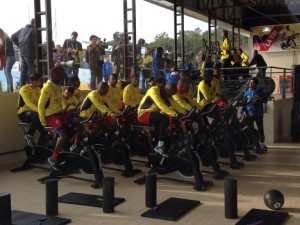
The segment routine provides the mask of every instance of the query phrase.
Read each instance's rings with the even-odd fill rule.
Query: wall
[[[10,94],[6,93],[0,93],[0,100],[1,104],[0,119],[1,130],[0,135],[0,166],[14,163],[18,162],[22,162],[25,158],[25,154],[23,151],[11,154],[6,154],[8,153],[23,149],[25,144],[24,133],[24,129],[16,125],[20,122],[17,116],[17,109],[18,93],[14,93]],[[82,91],[82,99],[87,95],[88,91]]]
[[[266,142],[273,143],[283,142],[292,140],[291,139],[291,113],[293,102],[293,98],[289,98],[285,99],[282,99],[273,101],[269,101],[267,104],[267,110],[264,116],[264,126]]]
[[[300,51],[292,51],[284,52],[286,51],[283,51],[279,52],[260,52],[260,53],[264,58],[268,66],[280,67],[285,68],[291,68],[293,64],[300,64]]]

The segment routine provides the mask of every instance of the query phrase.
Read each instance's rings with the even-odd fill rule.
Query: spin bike
[[[152,167],[147,173],[152,173],[165,174],[170,173],[175,171],[179,171],[183,174],[188,174],[192,173],[195,181],[193,189],[198,190],[206,190],[208,186],[214,185],[211,181],[204,181],[203,177],[199,168],[199,159],[195,153],[192,149],[192,139],[189,135],[185,125],[185,121],[191,117],[195,110],[194,107],[188,114],[181,117],[180,120],[180,130],[176,136],[176,142],[170,148],[168,152],[168,158],[158,153],[154,152],[153,147],[152,138],[149,131],[150,127],[145,127],[148,139],[148,144],[152,150],[149,156],[149,161]],[[145,180],[145,176],[137,179],[134,182],[138,184],[144,184]],[[168,180],[173,180],[178,181],[178,180],[169,178]]]
[[[50,127],[44,127],[45,135],[41,135],[36,145],[34,146],[30,146],[26,143],[24,150],[26,154],[26,159],[21,166],[14,168],[10,169],[10,171],[15,172],[17,172],[32,169],[32,168],[36,168],[48,170],[48,168],[40,166],[40,164],[44,164],[47,160],[52,154],[52,148],[55,143],[56,136],[55,132],[52,132],[52,128]],[[18,123],[18,126],[22,127],[24,129],[24,133],[26,133],[29,125],[28,123]]]
[[[101,157],[95,149],[94,144],[94,139],[90,135],[87,129],[86,124],[95,122],[104,118],[105,117],[98,118],[98,113],[96,110],[90,117],[85,120],[81,121],[81,124],[84,125],[83,141],[84,143],[83,150],[87,155],[70,152],[60,152],[57,159],[60,166],[60,171],[52,171],[48,176],[38,179],[38,181],[43,182],[49,179],[54,178],[60,179],[63,178],[69,178],[92,182],[91,187],[96,188],[101,188],[102,186],[103,170],[102,172]],[[73,173],[78,173],[79,170],[81,170],[88,174],[93,174],[95,179],[94,180],[82,178],[69,175]]]
[[[123,172],[120,174],[125,177],[131,177],[137,174],[142,172],[138,169],[134,169],[132,163],[131,158],[131,154],[129,146],[125,142],[125,132],[126,132],[124,123],[126,123],[126,117],[130,116],[133,112],[131,111],[130,107],[126,107],[123,111],[119,113],[114,116],[116,120],[116,124],[111,130],[104,134],[105,137],[98,137],[98,140],[95,145],[96,151],[101,155],[105,155],[110,160],[114,163],[118,165],[124,165],[124,170],[119,170]],[[108,169],[118,170],[118,169],[111,168],[105,167]]]

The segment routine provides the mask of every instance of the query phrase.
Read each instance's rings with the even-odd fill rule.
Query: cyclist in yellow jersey
[[[64,144],[68,140],[67,129],[67,122],[71,125],[73,121],[67,121],[68,120],[67,116],[64,112],[62,105],[62,92],[60,84],[64,76],[63,70],[59,67],[57,68],[53,68],[49,71],[50,79],[44,85],[41,91],[41,95],[38,104],[38,112],[41,123],[44,126],[48,126],[52,127],[59,137],[54,148],[52,156],[48,158],[48,161],[51,165],[52,169],[59,170],[59,166],[57,160],[58,154]]]
[[[120,113],[120,110],[111,103],[110,100],[107,95],[108,94],[109,86],[106,82],[100,82],[98,86],[98,89],[96,90],[91,91],[86,97],[83,102],[80,111],[80,116],[84,118],[89,118],[87,117],[91,116],[94,111],[99,111],[102,115],[107,114],[108,116],[112,116],[116,113]],[[107,107],[109,106],[114,106],[112,107]]]
[[[139,105],[142,98],[139,87],[139,77],[138,75],[134,75],[133,77],[132,75],[132,80],[131,84],[127,85],[124,89],[123,94],[123,103],[126,105],[124,106],[136,107]]]
[[[79,100],[77,101],[81,101],[81,91],[79,87],[80,87],[80,81],[79,77],[75,76],[72,76],[70,80],[70,86],[74,88],[74,92],[73,96],[74,96]]]
[[[218,68],[217,65],[214,69],[213,74],[213,79],[211,83],[211,84],[213,87],[214,93],[215,91],[217,98],[218,96],[221,97],[221,93],[220,80],[221,76],[220,75],[220,68]]]
[[[117,84],[115,85],[119,90],[121,98],[123,95],[124,84],[125,84],[124,80],[119,79],[117,80]],[[116,77],[118,78],[118,76]]]
[[[207,105],[212,103],[215,102],[220,99],[220,97],[216,95],[216,93],[211,83],[213,79],[213,71],[211,70],[205,70],[204,73],[204,80],[199,83],[198,87],[197,98],[197,102],[200,106],[201,110]]]
[[[63,109],[66,111],[71,111],[77,108],[79,103],[79,102],[77,98],[74,96],[74,92],[75,92],[74,88],[70,86],[63,92],[62,105]]]
[[[110,108],[113,107],[115,107],[119,109],[120,111],[123,107],[122,99],[123,95],[123,90],[122,90],[116,86],[118,82],[118,75],[114,73],[110,76],[110,81],[109,90],[106,97],[110,99],[109,103],[107,103]],[[110,105],[112,102],[113,106]]]
[[[142,99],[140,104],[138,108],[138,121],[142,124],[148,125],[152,123],[155,127],[155,131],[159,139],[158,143],[154,149],[154,151],[158,152],[164,156],[167,156],[164,149],[164,138],[165,132],[169,124],[172,117],[176,117],[178,114],[176,111],[170,108],[166,104],[165,89],[166,81],[162,76],[156,79],[154,86],[153,86],[147,91],[145,95]]]
[[[90,133],[95,133],[95,134],[100,130],[100,126],[103,125],[103,128],[108,129],[115,125],[115,119],[114,114],[118,113],[121,111],[111,103],[109,97],[108,99],[107,94],[109,89],[109,85],[105,82],[100,82],[98,86],[98,89],[96,90],[91,91],[86,97],[83,102],[80,111],[80,116],[84,118],[87,118],[92,115],[93,112],[97,111],[102,115],[98,115],[101,116],[106,114],[105,120],[100,122],[96,122],[92,124],[93,126],[94,127],[89,127]]]
[[[190,81],[185,79],[180,79],[177,86],[177,93],[171,97],[182,107],[188,111],[189,111],[193,108],[191,107],[196,107],[196,109],[200,110],[200,107],[198,103],[191,97],[189,93]]]
[[[177,88],[176,84],[171,83],[167,83],[165,87],[165,91],[166,99],[169,104],[169,107],[174,110],[178,113],[182,114],[183,115],[187,113],[187,110],[181,106],[178,102],[174,100],[173,96],[177,93]]]
[[[30,82],[31,83],[21,87],[19,91],[18,105],[18,109],[17,113],[18,117],[22,122],[30,124],[29,128],[25,135],[25,139],[28,145],[32,147],[35,145],[33,136],[37,128],[41,134],[42,135],[44,135],[43,127],[39,119],[38,114],[38,102],[40,95],[41,90],[40,87],[42,84],[42,74],[38,73],[34,73],[29,76]]]

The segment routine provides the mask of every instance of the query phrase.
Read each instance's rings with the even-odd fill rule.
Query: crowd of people
[[[213,64],[210,58],[202,54],[202,64],[199,64],[202,78],[197,89],[197,96],[195,100],[189,70],[179,70],[174,61],[167,58],[162,47],[158,47],[152,57],[150,48],[146,47],[145,55],[141,56],[141,48],[146,42],[141,38],[137,45],[138,52],[137,57],[137,74],[132,73],[132,66],[128,69],[124,67],[124,43],[120,40],[112,51],[112,58],[114,65],[109,74],[109,79],[102,74],[105,67],[105,42],[95,35],[90,35],[90,44],[87,48],[85,55],[86,60],[89,64],[91,72],[91,90],[84,99],[81,99],[78,72],[80,65],[80,59],[84,54],[81,43],[77,41],[78,33],[74,31],[69,39],[64,40],[63,46],[54,45],[54,67],[49,72],[49,80],[43,84],[42,79],[42,74],[35,72],[36,56],[36,38],[35,23],[34,18],[30,24],[19,30],[10,37],[0,28],[0,41],[1,67],[5,68],[9,84],[9,90],[13,92],[9,70],[15,60],[11,50],[13,43],[19,47],[21,58],[21,88],[19,92],[18,110],[17,114],[20,120],[30,124],[29,131],[24,135],[29,146],[34,146],[34,134],[37,129],[40,133],[45,136],[44,126],[51,126],[59,137],[52,155],[48,160],[54,170],[58,170],[57,157],[69,136],[68,127],[81,127],[80,121],[91,116],[94,111],[98,111],[100,115],[105,115],[105,119],[99,124],[94,125],[90,133],[97,133],[99,129],[108,128],[115,125],[115,115],[119,113],[127,106],[137,107],[137,120],[144,125],[154,125],[158,142],[153,150],[167,157],[164,145],[164,138],[167,127],[171,124],[178,125],[180,117],[188,112],[194,107],[200,112],[207,107],[221,100],[227,102],[221,94],[220,83],[220,68],[235,66],[248,67],[255,64],[259,66],[267,66],[261,55],[255,49],[253,58],[249,64],[247,54],[241,49],[232,49],[228,35],[228,31],[223,30],[223,42],[220,46],[220,64]],[[262,109],[267,100],[261,91],[257,89],[258,80],[253,77],[249,83],[249,90],[245,92],[245,98],[260,97],[257,104],[242,109],[241,113],[247,110],[252,118],[257,124],[261,142],[264,143],[263,116]],[[125,87],[119,79],[121,71],[130,76],[131,83]],[[69,86],[63,90],[62,81],[67,73],[69,80]],[[61,62],[67,62],[72,61],[72,66],[65,68],[61,66]],[[261,76],[265,76],[266,68],[261,68],[259,72]],[[75,149],[80,141],[76,140],[70,149]],[[146,93],[142,96],[139,90],[147,87]],[[132,49],[127,48],[129,55]]]

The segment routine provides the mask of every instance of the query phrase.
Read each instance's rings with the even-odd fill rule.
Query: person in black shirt
[[[248,66],[249,67],[253,65],[256,65],[258,69],[259,73],[256,75],[259,76],[265,77],[267,68],[266,69],[267,65],[262,55],[259,54],[257,50],[254,50],[253,53],[253,57],[251,61]]]
[[[73,61],[72,67],[70,68],[68,68],[67,75],[70,77],[72,73],[74,76],[78,76],[79,69],[80,65],[80,57],[84,56],[83,55],[82,45],[81,43],[77,41],[78,34],[75,30],[73,33],[72,31],[71,37],[70,39],[66,39],[63,44],[62,48],[64,53],[64,60],[65,62],[69,61]]]

